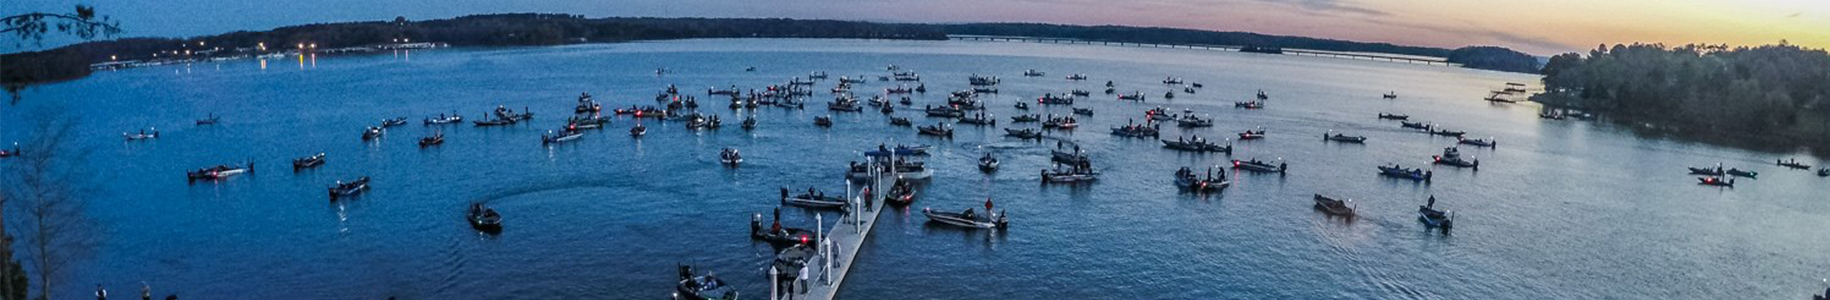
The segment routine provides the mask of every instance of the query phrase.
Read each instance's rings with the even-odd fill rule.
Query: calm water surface
[[[1637,137],[1620,128],[1581,122],[1539,120],[1535,104],[1491,105],[1478,99],[1505,82],[1536,82],[1534,76],[1407,64],[1188,50],[1003,43],[816,40],[691,40],[528,48],[447,49],[310,60],[239,61],[123,70],[27,91],[24,103],[0,109],[0,143],[22,139],[47,110],[80,112],[77,146],[91,150],[82,184],[95,189],[88,213],[102,225],[105,246],[57,291],[59,298],[82,297],[96,282],[128,295],[144,280],[162,294],[209,299],[337,299],[401,297],[405,299],[660,299],[671,290],[676,262],[718,272],[753,298],[767,293],[764,269],[772,251],[746,237],[749,215],[775,208],[777,187],[838,189],[843,165],[877,143],[929,143],[939,145],[929,161],[937,170],[912,210],[886,211],[840,296],[860,299],[1803,299],[1830,273],[1830,205],[1822,178],[1773,166],[1772,159],[1793,156]],[[728,111],[722,101],[704,100],[704,109],[731,123],[720,131],[690,132],[677,122],[651,123],[649,136],[636,140],[624,134],[635,121],[622,118],[574,143],[543,147],[538,135],[561,125],[578,92],[591,92],[609,108],[652,104],[652,96],[670,82],[691,95],[708,86],[760,87],[813,71],[876,78],[891,63],[919,72],[931,91],[897,113],[928,125],[918,106],[943,102],[946,91],[965,89],[968,74],[1000,75],[1002,94],[986,97],[1003,128],[1017,101],[1078,88],[1097,93],[1079,105],[1097,110],[1077,132],[1058,134],[1041,143],[1005,139],[1002,130],[961,125],[953,141],[927,139],[872,112],[839,114],[831,130],[810,125],[830,98],[821,92],[805,110]],[[1223,164],[1228,155],[1193,155],[1163,150],[1155,140],[1114,138],[1106,131],[1158,105],[1213,115],[1217,127],[1188,130],[1165,126],[1165,136],[1197,135],[1217,140],[1262,125],[1271,137],[1240,144],[1231,158],[1286,159],[1292,168],[1288,177],[1236,174],[1233,188],[1208,197],[1178,192],[1169,176],[1178,167]],[[1455,140],[1421,134],[1375,118],[1376,112],[1396,112],[1501,141],[1497,149],[1463,149],[1483,162],[1479,171],[1438,167],[1431,185],[1380,178],[1374,167],[1388,162],[1419,166]],[[473,119],[498,104],[537,112],[531,125],[499,128],[447,127],[447,145],[420,150],[413,141],[438,129],[417,124],[424,116],[455,111]],[[1106,175],[1087,187],[1041,186],[1036,175],[1056,141],[1082,144]],[[990,196],[1012,216],[1013,228],[1002,234],[929,226],[918,208],[964,209]],[[1697,186],[1682,167],[1721,163],[1765,173],[1731,190]],[[506,233],[482,236],[466,226],[461,213],[473,201],[486,201],[506,215]],[[258,164],[254,174],[217,183],[185,184],[184,170],[249,160]],[[1432,194],[1460,220],[1450,236],[1426,230],[1415,220],[1415,207]],[[1348,222],[1309,209],[1312,192],[1354,198],[1363,217]],[[374,189],[358,200],[329,203],[322,190],[328,183],[372,175]],[[414,120],[373,143],[359,140],[361,128],[398,115]],[[1119,102],[1098,94],[1106,80],[1152,95],[1147,103]],[[1205,84],[1200,93],[1163,101],[1165,75]],[[286,168],[289,159],[327,151],[329,165],[295,174]],[[1273,96],[1268,109],[1247,112],[1231,106],[1262,88]],[[725,146],[743,149],[747,163],[736,170],[718,166],[716,152]],[[974,159],[988,150],[1003,158],[1003,170],[988,176],[977,172]],[[1329,130],[1367,135],[1365,145],[1325,143],[1318,137]],[[165,134],[159,140],[122,143],[119,133],[154,126]],[[788,225],[812,227],[813,213],[785,208]],[[753,133],[736,128],[737,115],[753,113],[761,122]],[[210,113],[225,115],[220,126],[194,127],[190,121]],[[1038,107],[1030,113],[1067,114],[1067,107]],[[1061,77],[1085,72],[1092,80],[1071,83]],[[1043,78],[1018,75],[1031,68],[1050,72]],[[857,90],[878,90],[888,85],[873,80]]]

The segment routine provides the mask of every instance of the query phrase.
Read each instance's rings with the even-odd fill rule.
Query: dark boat
[[[1248,101],[1244,102],[1234,102],[1236,108],[1249,109],[1262,109],[1266,105],[1261,101]]]
[[[479,127],[490,126],[501,126],[512,125],[517,123],[517,121],[510,119],[491,119],[489,120],[481,120],[473,121],[474,125]]]
[[[330,200],[334,201],[340,198],[347,198],[356,196],[368,189],[369,177],[363,176],[355,180],[346,182],[339,181],[328,187],[328,193]]]
[[[1390,166],[1379,166],[1380,174],[1387,177],[1406,179],[1416,181],[1429,182],[1433,176],[1433,172],[1424,170],[1420,168],[1414,169],[1407,169],[1395,164]]]
[[[883,196],[885,204],[900,207],[905,207],[913,203],[915,192],[912,185],[912,182],[903,178],[897,178],[888,191]]]
[[[922,135],[926,135],[950,138],[953,136],[953,129],[942,123],[930,126],[917,126],[918,133]]]
[[[1079,74],[1078,73],[1067,76],[1066,79],[1076,81],[1086,80],[1087,76],[1083,74]]]
[[[1258,90],[1256,94],[1256,99],[1261,100],[1259,101],[1268,100],[1268,95],[1265,91],[1261,90]]]
[[[1088,91],[1076,89],[1070,91],[1069,94],[1073,96],[1082,97],[1090,96],[1090,92]]]
[[[996,85],[1001,81],[996,77],[989,77],[979,76],[975,74],[969,76],[969,85],[974,86],[985,86]]]
[[[960,109],[948,106],[925,106],[924,111],[926,115],[932,117],[955,118],[959,118],[965,115],[964,111]]]
[[[1167,140],[1161,140],[1165,148],[1175,150],[1195,152],[1219,152],[1231,154],[1233,149],[1231,145],[1227,145],[1223,146],[1198,137],[1186,138],[1178,137],[1178,140],[1173,141]]]
[[[1390,120],[1408,120],[1409,116],[1408,115],[1396,114],[1379,113],[1378,115],[1379,119]]]
[[[1165,121],[1178,119],[1176,115],[1171,113],[1164,107],[1158,106],[1158,107],[1148,110],[1144,114],[1149,121]],[[1184,110],[1186,112],[1192,110]]]
[[[995,94],[999,93],[998,89],[989,87],[976,87],[972,89],[972,93]]]
[[[1315,203],[1313,207],[1318,210],[1330,215],[1352,217],[1355,213],[1355,208],[1348,203],[1353,200],[1349,199],[1343,200],[1325,196],[1316,193],[1313,198]]]
[[[1817,171],[1817,175],[1821,177],[1830,177],[1830,168],[1821,168]]]
[[[1137,138],[1148,137],[1156,137],[1160,135],[1160,129],[1156,127],[1143,124],[1128,123],[1127,125],[1115,127],[1111,128],[1112,134],[1123,137],[1133,137]]]
[[[1077,145],[1072,148],[1072,152],[1064,151],[1062,143],[1058,142],[1056,149],[1051,150],[1051,161],[1058,163],[1061,163],[1073,165],[1079,165],[1090,161],[1090,159]]]
[[[905,94],[912,93],[914,90],[904,85],[890,88],[886,88],[885,93],[888,94]],[[900,78],[897,79],[900,80]]]
[[[221,117],[212,113],[207,116],[207,117],[203,119],[199,119],[195,120],[195,125],[217,125]]]
[[[1170,92],[1165,92],[1164,96],[1164,99],[1172,99],[1176,96],[1175,95],[1173,91],[1168,91]]]
[[[782,204],[818,209],[845,209],[848,203],[845,198],[827,196],[823,193],[810,187],[806,193],[795,195],[789,195],[788,189],[784,187],[780,189],[781,200]]]
[[[1147,101],[1146,96],[1139,92],[1135,92],[1131,94],[1122,94],[1117,96],[1117,100],[1140,101]],[[1112,91],[1109,88],[1108,91]]]
[[[1794,169],[1798,169],[1807,170],[1812,166],[1798,162],[1795,158],[1788,160],[1776,160],[1777,165]]]
[[[1013,137],[1026,140],[1033,139],[1040,141],[1043,135],[1042,131],[1028,128],[1019,130],[1011,128],[1005,128],[1007,133],[1006,136]]]
[[[369,127],[362,133],[362,140],[366,141],[375,139],[380,137],[384,133],[380,127]]]
[[[1196,93],[1196,89],[1194,87],[1190,86],[1191,87],[1184,87],[1183,92],[1188,94],[1192,94]]]
[[[1268,162],[1261,161],[1254,158],[1246,161],[1236,160],[1232,160],[1235,170],[1243,170],[1262,173],[1272,173],[1287,174],[1287,163],[1280,163],[1276,165],[1272,165]]]
[[[996,158],[992,157],[990,153],[986,153],[984,156],[979,159],[979,169],[983,172],[992,172],[997,170],[999,162]]]
[[[1045,73],[1037,70],[1031,69],[1024,72],[1023,75],[1029,77],[1034,77],[1043,76],[1046,74]]]
[[[688,117],[688,121],[684,124],[685,128],[689,130],[712,129],[718,129],[721,125],[721,119],[717,116],[706,117],[702,115],[695,114]]]
[[[1084,159],[1077,163],[1062,165],[1058,164],[1055,169],[1045,169],[1040,171],[1041,182],[1045,184],[1050,183],[1058,183],[1075,184],[1092,182],[1098,178],[1099,173],[1091,167],[1090,161]]]
[[[1080,115],[1089,116],[1093,116],[1094,112],[1091,108],[1073,108],[1073,114]]]
[[[1470,139],[1462,138],[1458,136],[1458,144],[1469,145],[1480,147],[1496,148],[1497,142],[1494,138],[1482,139]]]
[[[304,169],[313,168],[323,165],[326,161],[326,157],[325,153],[321,152],[311,156],[295,159],[292,161],[293,169],[296,171]]]
[[[448,115],[441,113],[439,116],[426,118],[422,121],[424,125],[434,125],[451,124],[460,122],[463,120],[462,116],[455,113]]]
[[[254,163],[250,162],[245,166],[241,167],[228,165],[220,165],[213,167],[196,170],[187,172],[187,179],[191,181],[200,180],[218,180],[242,174],[251,172]]]
[[[1185,111],[1182,116],[1176,119],[1178,127],[1187,128],[1193,128],[1212,127],[1214,124],[1214,118],[1202,118],[1196,115],[1191,111]]]
[[[808,76],[809,79],[823,80],[828,78],[828,74],[827,73],[822,71],[823,72],[810,72]]]
[[[1058,96],[1051,94],[1046,94],[1038,98],[1038,103],[1045,105],[1073,105],[1075,99],[1070,96]]]
[[[1718,166],[1713,168],[1703,168],[1687,167],[1690,175],[1703,175],[1718,176],[1722,176],[1726,174],[1725,170],[1724,170],[1719,163]]]
[[[757,120],[753,117],[747,117],[742,121],[740,126],[742,129],[749,130],[756,128]]]
[[[383,119],[380,124],[380,127],[384,128],[405,125],[407,124],[407,117],[399,117],[391,119]]]
[[[924,208],[923,213],[932,222],[968,228],[983,229],[1006,229],[1008,225],[1007,218],[1004,213],[992,213],[988,216],[975,213],[971,207],[960,213],[935,211],[930,208]]]
[[[498,212],[492,208],[487,207],[482,203],[473,203],[466,215],[469,223],[474,229],[488,233],[495,233],[502,231],[502,219]]]
[[[1731,168],[1725,171],[1727,175],[1740,177],[1753,178],[1757,178],[1758,174],[1757,172],[1751,171],[1742,170]]]
[[[633,137],[640,137],[646,133],[646,127],[640,124],[637,124],[630,129],[630,135]]]
[[[1447,211],[1434,209],[1435,198],[1431,195],[1425,205],[1419,207],[1419,216],[1418,220],[1428,228],[1440,228],[1446,234],[1453,226],[1453,214]]]
[[[435,133],[434,135],[420,138],[418,142],[419,147],[424,148],[431,146],[440,145],[445,141],[443,133]]]
[[[1178,78],[1170,77],[1166,77],[1162,82],[1163,84],[1172,85],[1177,85],[1185,83],[1182,79]]]
[[[1037,114],[1031,114],[1029,115],[1017,115],[1011,117],[1011,122],[1014,123],[1040,122],[1041,116]]]
[[[1259,128],[1238,133],[1240,140],[1252,140],[1265,138],[1266,134],[1262,127],[1261,127]]]
[[[1385,99],[1395,99],[1399,96],[1394,92],[1389,92],[1381,96]]]
[[[1335,133],[1337,134],[1331,134],[1325,133],[1323,136],[1325,141],[1330,141],[1348,143],[1362,143],[1366,140],[1366,136],[1350,136],[1343,134]]]
[[[1464,131],[1455,131],[1444,129],[1440,129],[1432,128],[1428,129],[1428,133],[1434,135],[1442,136],[1446,136],[1461,137],[1467,133]]]
[[[1401,127],[1404,128],[1418,129],[1425,130],[1429,130],[1431,126],[1430,124],[1423,122],[1415,122],[1401,121]]]
[[[144,140],[155,139],[159,137],[160,133],[155,129],[149,130],[143,129],[135,133],[121,133],[125,140],[130,141]]]
[[[1189,167],[1183,167],[1174,173],[1174,182],[1177,187],[1185,190],[1197,192],[1208,192],[1221,190],[1230,186],[1231,181],[1226,178],[1224,172],[1219,173],[1217,177],[1212,168],[1208,169],[1205,177],[1196,175]]]
[[[739,296],[736,286],[728,285],[721,279],[709,274],[701,276],[694,276],[691,266],[680,266],[680,280],[676,287],[672,300],[737,300]]]
[[[762,240],[776,246],[803,245],[809,245],[816,239],[815,234],[812,230],[801,228],[783,227],[780,221],[780,208],[776,208],[773,212],[774,218],[769,227],[765,228],[762,226],[760,214],[753,215],[751,226],[751,236],[753,239]]]
[[[891,117],[889,121],[890,124],[896,126],[912,126],[912,121],[907,118],[895,117]]]
[[[1721,177],[1709,176],[1704,177],[1698,177],[1699,185],[1719,186],[1726,187],[1734,187],[1734,180],[1732,179],[1725,181]]]
[[[993,116],[982,112],[980,112],[975,115],[969,115],[960,118],[957,122],[961,124],[984,125],[996,125],[996,121]]]
[[[1461,158],[1458,149],[1454,147],[1446,147],[1442,155],[1431,156],[1434,164],[1446,165],[1458,167],[1478,169],[1479,164],[1478,160],[1468,160]]]
[[[729,166],[736,166],[743,162],[743,158],[738,150],[733,148],[725,148],[720,151],[719,158],[720,162]]]
[[[561,143],[576,140],[582,137],[585,132],[573,130],[562,130],[557,132],[553,131],[548,131],[547,133],[543,134],[541,138],[542,144],[546,144]]]
[[[707,92],[709,96],[710,95],[737,95],[740,93],[737,87],[734,85],[727,89],[708,88]]]
[[[1057,118],[1051,115],[1048,119],[1043,122],[1042,126],[1046,129],[1071,130],[1078,127],[1078,123],[1076,119],[1070,116]]]
[[[9,150],[4,149],[0,149],[0,158],[14,157],[20,155],[20,151],[19,147],[16,142],[13,149]]]
[[[828,106],[829,110],[844,112],[861,112],[863,109],[856,99],[845,97],[841,97],[829,103]]]
[[[814,120],[814,125],[821,127],[832,127],[833,123],[830,116],[817,116]]]

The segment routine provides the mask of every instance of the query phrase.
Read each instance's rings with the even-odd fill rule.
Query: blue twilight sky
[[[1601,44],[1641,42],[1730,44],[1735,45],[1770,44],[1782,40],[1819,49],[1830,44],[1830,0],[1508,0],[985,0],[497,0],[308,0],[286,1],[243,0],[0,0],[0,12],[8,15],[31,11],[71,11],[76,3],[95,5],[104,14],[120,20],[128,36],[184,37],[309,23],[378,20],[402,16],[417,20],[503,12],[544,12],[582,14],[589,17],[628,16],[780,17],[919,22],[1039,22],[1094,25],[1109,24],[1176,27],[1318,37],[1440,47],[1500,45],[1540,55],[1589,49]],[[40,49],[73,42],[65,37],[37,44],[0,43],[0,52]]]

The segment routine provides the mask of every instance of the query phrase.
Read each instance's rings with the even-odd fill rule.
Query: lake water
[[[28,90],[20,104],[0,108],[0,143],[21,140],[47,111],[62,110],[81,116],[74,143],[90,152],[80,185],[94,190],[87,211],[101,226],[103,247],[62,282],[57,298],[84,298],[98,282],[125,296],[147,281],[156,293],[206,299],[578,299],[660,299],[672,290],[677,262],[717,272],[753,299],[766,295],[765,268],[772,250],[747,238],[749,216],[775,208],[778,187],[839,189],[843,166],[879,143],[934,143],[934,172],[912,209],[885,211],[839,295],[853,299],[1804,299],[1830,274],[1830,205],[1823,178],[1774,166],[1773,159],[1793,156],[1634,136],[1626,129],[1584,122],[1540,120],[1534,104],[1492,105],[1479,99],[1506,82],[1536,82],[1536,76],[1410,64],[1177,49],[978,42],[741,39],[676,41],[519,48],[447,49],[316,59],[248,60],[122,70]],[[811,125],[831,97],[819,92],[804,110],[757,108],[758,130],[737,129],[738,113],[699,90],[708,86],[756,88],[819,70],[832,74],[815,88],[824,91],[841,75],[872,77],[857,90],[881,90],[890,63],[918,72],[931,91],[895,113],[929,125],[918,107],[943,102],[948,91],[965,89],[968,74],[999,75],[1001,93],[984,98],[1004,129],[1015,102],[1078,88],[1095,92],[1081,129],[1037,143],[1005,138],[1001,129],[960,125],[952,141],[920,137],[874,111],[838,114],[830,130]],[[1218,140],[1261,125],[1270,138],[1238,143],[1232,158],[1286,159],[1291,169],[1286,177],[1235,173],[1233,188],[1208,196],[1180,192],[1169,183],[1176,168],[1226,164],[1225,154],[1193,155],[1162,149],[1156,140],[1113,137],[1107,130],[1158,106],[1213,115],[1216,127],[1187,130],[1164,126],[1164,136],[1197,135]],[[723,116],[725,129],[692,133],[677,122],[649,122],[648,136],[634,140],[625,133],[636,122],[623,117],[573,143],[542,147],[539,134],[560,126],[579,92],[590,92],[609,109],[648,104],[669,83],[700,97],[703,111]],[[1392,111],[1499,141],[1498,149],[1463,148],[1482,162],[1479,171],[1439,167],[1430,185],[1379,177],[1374,167],[1388,163],[1421,166],[1455,140],[1422,134],[1374,117]],[[454,111],[474,120],[496,105],[530,109],[538,115],[529,125],[495,128],[446,126],[447,144],[420,150],[414,140],[439,129],[419,125],[421,117]],[[1105,176],[1079,187],[1039,185],[1037,174],[1057,140],[1082,145]],[[987,196],[1010,214],[1013,227],[1006,232],[966,231],[927,224],[919,208],[957,210],[980,205]],[[1731,189],[1699,186],[1683,167],[1720,163],[1764,173]],[[505,233],[486,237],[466,226],[462,212],[474,201],[487,201],[507,218]],[[185,170],[255,160],[255,173],[216,183],[185,184]],[[1414,211],[1431,194],[1459,218],[1451,235],[1424,229]],[[1361,216],[1349,222],[1310,209],[1313,192],[1354,198]],[[374,177],[370,193],[351,201],[327,202],[324,186],[363,175]],[[372,143],[358,139],[363,127],[400,115],[413,120]],[[1206,85],[1198,93],[1162,100],[1166,75]],[[1151,94],[1148,103],[1119,102],[1099,93],[1109,79],[1122,91]],[[288,159],[328,152],[327,166],[296,173],[288,170]],[[743,149],[747,162],[737,170],[721,167],[715,157],[724,146]],[[976,171],[975,158],[989,150],[1003,159],[1003,170],[988,176]],[[1329,130],[1369,136],[1365,145],[1325,143],[1318,137]],[[1261,89],[1272,95],[1267,109],[1249,111],[1232,108]],[[164,135],[155,141],[123,142],[119,133],[154,126]],[[786,225],[812,227],[813,213],[787,207]],[[211,113],[224,115],[219,126],[197,127],[191,121]],[[1068,107],[1037,107],[1029,113],[1068,114]],[[1026,68],[1047,71],[1048,77],[1021,77]],[[1066,81],[1070,73],[1086,73],[1091,81]]]

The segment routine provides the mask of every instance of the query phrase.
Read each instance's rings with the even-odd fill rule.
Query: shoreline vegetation
[[[1777,45],[1731,48],[1724,45],[1689,45],[1670,47],[1661,44],[1603,45],[1585,54],[1569,53],[1552,57],[1543,69],[1545,92],[1530,98],[1551,107],[1578,109],[1600,113],[1612,122],[1626,126],[1639,133],[1670,136],[1710,143],[1727,144],[1768,151],[1797,151],[1801,147],[1817,156],[1830,155],[1830,54],[1821,49],[1807,49],[1781,42]]]
[[[533,46],[704,38],[814,38],[944,40],[950,35],[989,35],[1089,39],[1146,43],[1188,43],[1394,54],[1436,57],[1471,68],[1514,72],[1537,73],[1537,60],[1529,55],[1498,47],[1469,47],[1450,49],[1249,33],[1169,28],[1117,26],[1092,26],[1016,23],[931,24],[825,20],[712,18],[586,18],[580,15],[523,13],[476,15],[434,20],[410,21],[399,17],[391,21],[379,21],[315,24],[282,27],[267,31],[242,31],[188,38],[128,38],[80,43],[47,50],[0,55],[0,80],[11,92],[30,85],[84,78],[94,70],[183,62],[218,60],[274,55],[449,46]]]

